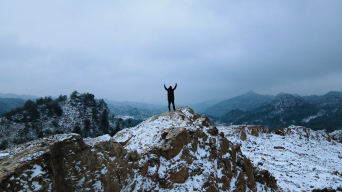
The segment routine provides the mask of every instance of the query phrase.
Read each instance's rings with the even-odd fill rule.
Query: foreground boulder
[[[107,135],[91,139],[84,139],[76,134],[57,135],[41,139],[0,152],[0,191],[109,191],[167,191],[171,189],[179,191],[274,191],[278,189],[275,178],[267,171],[256,168],[247,157],[243,155],[239,145],[234,145],[212,125],[207,117],[202,117],[195,113],[189,108],[180,108],[175,111],[166,113],[150,118],[133,128],[122,130],[112,138]]]
[[[21,191],[19,190],[30,191],[120,191],[123,185],[127,185],[126,180],[134,175],[132,169],[124,158],[127,152],[120,144],[111,142],[109,136],[105,137],[99,142],[94,143],[94,145],[87,145],[79,134],[66,134],[53,136],[33,142],[14,148],[0,161],[1,165],[0,186],[1,191]]]

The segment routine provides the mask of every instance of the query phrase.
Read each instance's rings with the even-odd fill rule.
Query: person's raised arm
[[[164,83],[164,87],[166,91],[167,89]]]
[[[175,83],[175,86],[173,90],[175,90],[177,87],[177,83]]]

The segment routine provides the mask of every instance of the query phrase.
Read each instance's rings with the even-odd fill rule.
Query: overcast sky
[[[68,0],[48,1],[12,1],[0,1],[0,93],[30,94],[39,96],[69,94],[73,91],[94,93],[96,97],[119,101],[135,101],[149,103],[166,103],[167,94],[162,85],[173,86],[178,82],[178,86],[175,92],[176,104],[190,104],[213,99],[230,98],[252,90],[258,93],[275,95],[281,92],[294,93],[302,95],[323,94],[331,90],[342,91],[342,0],[300,1],[228,1],[184,0],[165,1],[161,0],[137,1],[72,1]]]

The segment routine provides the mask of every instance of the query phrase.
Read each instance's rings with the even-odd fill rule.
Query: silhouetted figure
[[[169,88],[166,88],[165,83],[164,86],[165,90],[169,91],[168,92],[168,105],[169,111],[171,111],[170,106],[172,102],[173,106],[173,110],[175,110],[174,97],[174,90],[176,89],[177,85],[177,83],[176,83],[174,88],[173,89],[171,85]]]

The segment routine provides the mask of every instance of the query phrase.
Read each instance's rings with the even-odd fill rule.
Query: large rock
[[[188,170],[189,169],[185,166],[183,167],[182,167],[178,170],[175,172],[171,172],[170,175],[170,181],[173,183],[184,183],[187,179],[189,175]]]
[[[329,134],[333,140],[338,141],[336,142],[342,143],[342,130],[335,130],[335,131]]]
[[[177,155],[178,155],[185,145],[188,144],[189,140],[189,136],[188,132],[185,128],[182,127],[174,129],[174,131],[168,133],[168,134],[165,138],[165,142],[163,146],[162,145],[161,155],[167,159],[169,160],[169,159],[173,158]]]
[[[84,143],[83,139],[78,137],[71,140],[66,140],[53,144],[50,149],[51,151],[51,158],[53,170],[55,176],[54,183],[54,187],[56,191],[67,191],[71,189],[80,190],[96,188],[106,191],[120,191],[122,187],[127,185],[133,176],[133,171],[128,162],[125,158],[126,152],[120,144],[109,141],[96,143],[92,148]]]
[[[53,189],[53,171],[51,163],[51,157],[49,148],[52,144],[58,140],[68,139],[75,136],[73,135],[57,135],[46,138],[37,140],[10,148],[2,152],[2,156],[0,159],[0,191],[48,191]]]
[[[2,174],[0,178],[0,191],[18,191],[22,190],[27,191],[86,191],[86,189],[97,189],[101,191],[120,191],[123,187],[128,185],[130,180],[133,176],[133,171],[129,162],[125,159],[126,151],[120,144],[109,141],[98,142],[94,146],[90,146],[85,143],[80,135],[74,134],[53,136],[40,141],[41,145],[35,145],[39,143],[31,143],[25,150],[25,146],[21,146],[22,149],[10,159],[6,158],[2,159],[0,163],[7,165],[2,171],[2,173],[7,172],[6,174]],[[7,162],[12,160],[12,165]]]

